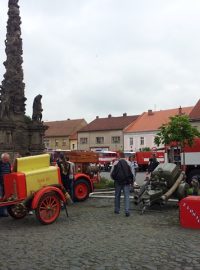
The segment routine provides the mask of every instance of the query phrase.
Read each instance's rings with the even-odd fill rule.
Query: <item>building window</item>
[[[140,137],[140,145],[144,145],[144,137]]]
[[[116,144],[120,143],[120,136],[114,136],[111,138],[112,144]]]
[[[44,143],[46,149],[47,148],[49,147],[49,139],[44,139]]]
[[[129,141],[130,146],[133,146],[133,137],[131,137],[130,136]]]
[[[88,142],[88,138],[84,137],[82,138],[80,138],[80,144],[87,144]]]
[[[75,150],[75,144],[72,144],[72,149]]]
[[[58,147],[59,146],[59,142],[56,138],[55,143],[55,147]]]
[[[104,137],[96,137],[96,144],[103,144],[104,142]]]
[[[62,146],[66,146],[66,139],[63,139]]]

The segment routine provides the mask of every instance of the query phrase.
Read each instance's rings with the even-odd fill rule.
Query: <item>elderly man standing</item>
[[[4,175],[10,173],[11,171],[10,157],[8,153],[4,153],[1,155],[0,166],[0,197],[3,197],[4,193],[4,183],[3,179]],[[6,207],[1,207],[0,210],[0,217],[6,217],[8,216],[7,209]]]

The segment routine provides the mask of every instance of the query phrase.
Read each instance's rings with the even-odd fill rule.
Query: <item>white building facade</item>
[[[152,131],[144,132],[145,131],[141,132],[125,133],[124,134],[124,150],[127,151],[133,151],[135,152],[140,151],[144,148],[156,149],[156,146],[154,142],[154,139],[157,133],[157,131]],[[164,146],[162,145],[158,146],[160,147]]]

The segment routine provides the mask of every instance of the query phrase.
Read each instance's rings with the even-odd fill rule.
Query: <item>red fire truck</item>
[[[166,146],[165,160],[168,162],[175,163],[181,166],[185,172],[189,183],[191,180],[192,176],[197,176],[200,182],[200,138],[196,138],[192,147],[188,146],[186,146],[181,151],[180,147],[173,143],[169,146]]]
[[[110,171],[110,170],[112,166],[112,165],[118,158],[119,157],[117,152],[113,151],[106,150],[102,150],[100,151],[96,151],[97,155],[98,153],[99,159],[99,164],[101,169],[106,171]]]
[[[155,154],[157,159],[159,163],[163,163],[165,159],[165,155],[164,151],[140,151],[142,152],[137,152],[133,155],[135,155],[135,159],[138,165],[140,171],[145,171],[147,169],[149,160],[152,156],[152,154]]]

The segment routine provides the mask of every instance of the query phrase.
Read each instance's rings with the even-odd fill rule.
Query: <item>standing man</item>
[[[125,159],[123,153],[121,153],[121,158],[117,161],[114,162],[112,169],[110,174],[115,183],[115,195],[114,212],[115,214],[119,214],[120,210],[120,206],[121,192],[123,189],[124,196],[125,212],[125,216],[128,217],[130,216],[129,207],[130,203],[129,200],[130,190],[130,186],[133,185],[134,176],[131,169],[131,165],[130,162]]]
[[[75,168],[75,164],[69,160],[69,157],[66,157],[66,161],[68,162],[69,166],[69,171],[67,177],[67,185],[69,189],[69,192],[72,200],[73,202],[74,196],[74,182]]]
[[[62,154],[60,154],[57,159],[56,161],[57,165],[60,169],[61,180],[64,187],[65,187],[66,191],[68,191],[67,178],[68,173],[69,175],[69,164],[66,159],[64,155]]]
[[[1,155],[0,168],[0,197],[3,197],[4,195],[4,181],[3,179],[5,174],[11,173],[11,170],[10,157],[8,153],[4,153]],[[3,217],[7,217],[8,215],[7,211],[7,207],[1,207],[0,210],[0,216]]]

